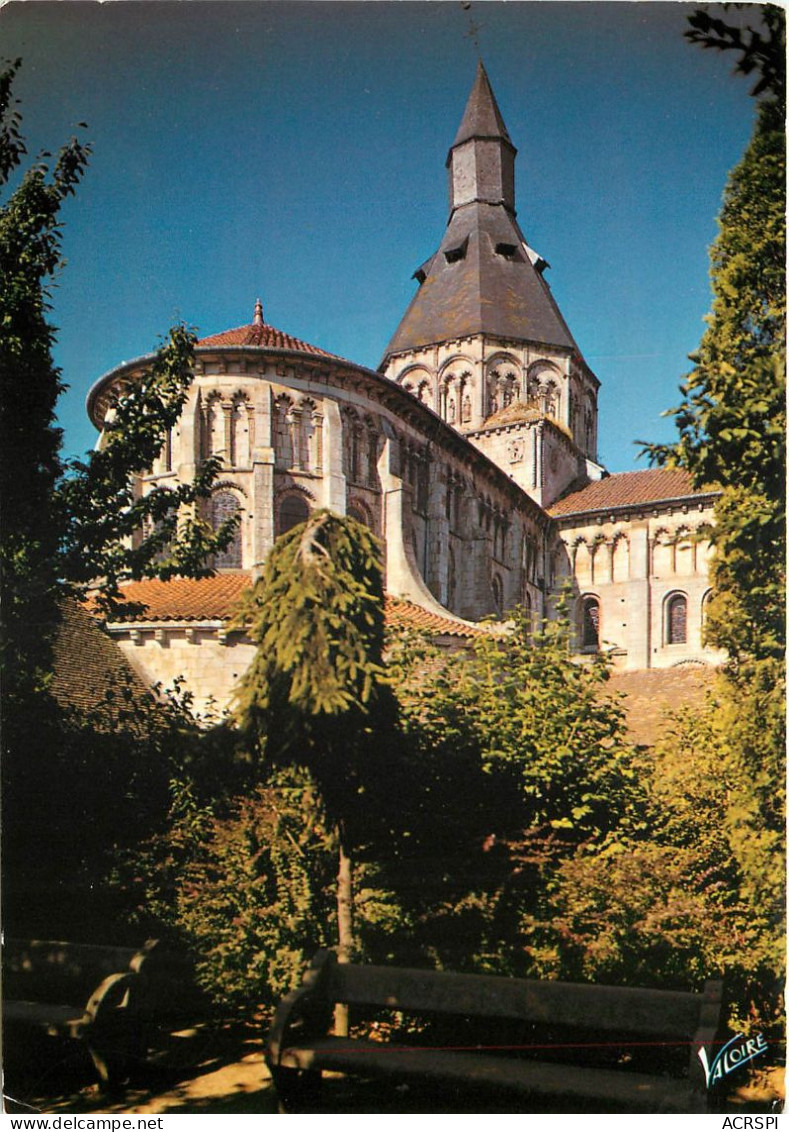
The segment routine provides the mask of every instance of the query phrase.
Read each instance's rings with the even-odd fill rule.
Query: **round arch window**
[[[234,516],[239,509],[239,502],[237,498],[232,492],[225,490],[219,490],[211,498],[211,525],[214,530],[218,530],[222,523]],[[214,568],[219,569],[242,569],[242,544],[240,523],[235,528],[231,542],[223,551],[217,552],[214,556]]]
[[[595,651],[599,649],[600,641],[600,608],[599,601],[593,597],[585,597],[582,604],[581,634],[582,648],[586,651]]]
[[[682,594],[675,594],[669,598],[666,609],[666,644],[687,644],[687,598]]]
[[[288,495],[282,501],[279,511],[279,535],[283,534],[300,524],[306,521],[309,515],[309,507],[305,499],[299,495]]]
[[[491,583],[494,603],[496,612],[500,617],[503,612],[503,586],[501,578],[497,575],[494,575]]]

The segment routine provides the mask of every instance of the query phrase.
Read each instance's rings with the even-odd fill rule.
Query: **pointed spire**
[[[264,323],[262,301],[258,298],[255,304],[253,324],[261,327]]]
[[[517,152],[510,139],[481,59],[478,64],[475,79],[457,135],[448,155],[447,164],[450,171],[450,213],[462,205],[478,202],[505,206],[514,216],[514,160]]]
[[[463,118],[453,144],[453,148],[473,138],[498,138],[512,144],[490,84],[484,65],[480,59],[477,66],[475,81],[466,106]]]
[[[438,251],[414,273],[420,286],[388,346],[381,369],[387,370],[394,355],[401,356],[441,343],[479,336],[501,340],[543,343],[554,349],[577,351],[577,347],[542,274],[547,263],[528,246],[515,218],[514,164],[516,152],[500,114],[484,67],[480,62],[458,134],[448,156],[450,201],[449,221]]]

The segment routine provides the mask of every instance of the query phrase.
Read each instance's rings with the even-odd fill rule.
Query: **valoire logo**
[[[723,1046],[710,1065],[706,1051],[703,1047],[698,1050],[698,1055],[704,1070],[708,1089],[714,1084],[737,1068],[753,1059],[766,1051],[768,1047],[767,1043],[762,1034],[746,1039],[743,1034],[738,1034]]]

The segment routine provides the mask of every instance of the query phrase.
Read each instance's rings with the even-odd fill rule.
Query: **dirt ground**
[[[278,1114],[277,1099],[264,1062],[262,1033],[258,1029],[213,1023],[197,1025],[160,1036],[138,1080],[132,1079],[115,1096],[103,1095],[92,1081],[93,1069],[85,1052],[76,1042],[48,1050],[4,1050],[4,1096],[6,1113],[239,1114]],[[324,1082],[319,1101],[307,1111],[327,1113],[564,1113],[576,1111],[559,1100],[551,1107],[510,1096],[480,1097],[426,1084],[422,1087],[336,1078]],[[776,1067],[759,1069],[730,1096],[727,1112],[783,1112],[784,1070]]]

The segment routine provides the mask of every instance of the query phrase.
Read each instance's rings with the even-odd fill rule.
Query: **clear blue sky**
[[[55,294],[53,320],[59,329],[56,357],[70,388],[59,406],[67,453],[82,453],[96,438],[84,412],[84,396],[95,379],[113,366],[149,351],[178,317],[208,334],[249,322],[259,294],[268,323],[374,369],[413,292],[412,272],[436,248],[448,216],[444,163],[473,80],[476,60],[467,11],[457,2],[164,2],[12,2],[0,10],[1,54],[24,59],[18,86],[29,150],[56,149],[83,120],[95,152],[83,184],[64,210],[64,250],[68,263]],[[582,351],[601,380],[600,456],[614,472],[636,467],[634,438],[671,439],[674,427],[659,414],[672,405],[710,304],[707,254],[728,171],[743,153],[755,112],[747,80],[732,75],[733,58],[694,47],[681,37],[691,5],[675,3],[488,2],[471,5],[483,58],[518,155],[516,168],[517,215],[528,240],[552,265],[547,278]]]

